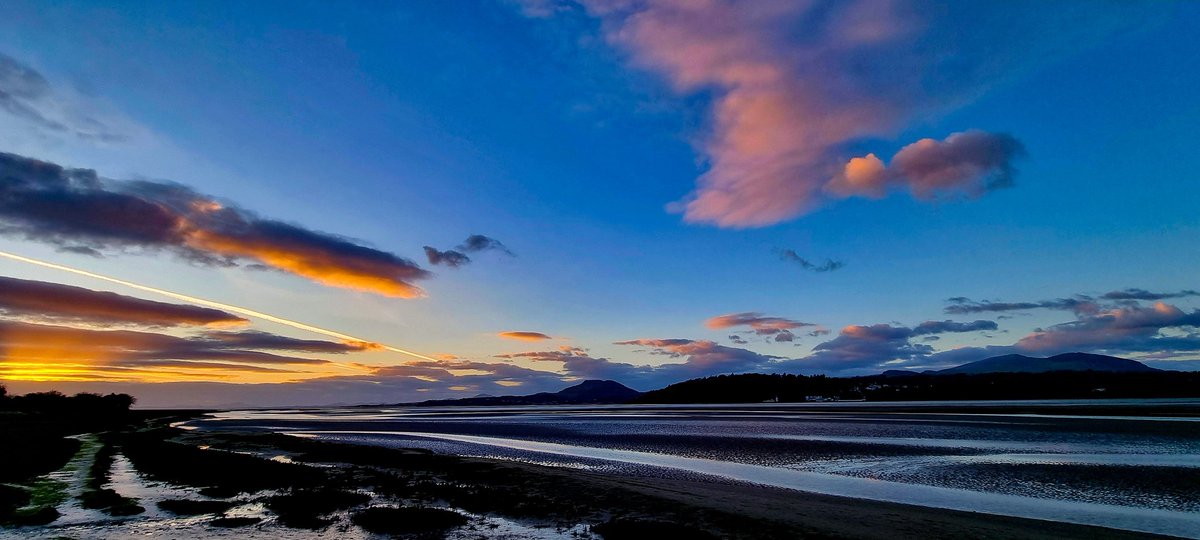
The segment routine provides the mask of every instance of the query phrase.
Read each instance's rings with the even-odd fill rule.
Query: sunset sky
[[[1117,355],[1167,369],[1200,370],[1200,176],[1195,171],[1200,128],[1200,3],[628,0],[455,2],[16,2],[0,4],[0,252],[104,276],[109,280],[0,256],[0,380],[12,391],[130,391],[146,406],[304,405],[401,401],[557,390],[581,379],[615,379],[642,391],[699,376],[743,372],[858,374],[943,367],[1013,352],[1040,357],[1074,350]]]

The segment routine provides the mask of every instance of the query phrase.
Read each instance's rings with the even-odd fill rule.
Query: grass
[[[124,434],[120,439],[124,453],[140,472],[171,483],[209,489],[201,492],[207,495],[222,497],[273,489],[283,489],[321,485],[326,478],[323,472],[307,466],[270,461],[247,455],[220,450],[207,450],[191,445],[167,440],[179,431],[164,428]]]
[[[110,476],[115,454],[115,450],[109,441],[103,441],[102,445],[95,455],[90,469],[87,484],[79,498],[83,507],[91,509],[99,509],[112,516],[128,516],[135,515],[145,512],[145,508],[137,504],[137,500],[122,496],[113,489],[102,487],[110,482]]]

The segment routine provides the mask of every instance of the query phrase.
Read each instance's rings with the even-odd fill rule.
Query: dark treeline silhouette
[[[635,403],[751,403],[768,401],[793,402],[837,400],[893,401],[1065,399],[1200,397],[1200,372],[1172,372],[1120,373],[1093,371],[1060,371],[1043,373],[1001,373],[952,375],[942,374],[908,374],[897,376],[880,375],[844,378],[782,374],[757,374],[725,375],[689,380],[641,395]]]
[[[26,413],[81,416],[87,418],[111,418],[115,416],[122,417],[127,414],[130,408],[137,400],[131,396],[126,394],[113,394],[103,395],[91,393],[81,393],[69,396],[56,391],[33,393],[17,396],[9,396],[4,386],[0,385],[0,411],[14,411]]]
[[[0,456],[0,482],[20,482],[60,468],[79,449],[79,442],[66,437],[76,434],[109,430],[128,423],[133,397],[122,394],[80,394],[68,396],[58,392],[33,393],[20,396],[10,396],[0,384]]]

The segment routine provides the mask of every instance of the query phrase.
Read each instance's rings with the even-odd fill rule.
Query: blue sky
[[[276,315],[428,354],[548,372],[507,378],[533,390],[604,372],[659,385],[681,375],[643,367],[692,362],[698,375],[742,369],[859,374],[888,366],[937,366],[936,353],[959,347],[1010,347],[1037,329],[1085,326],[1112,310],[1152,310],[1155,300],[1101,306],[1091,313],[1039,309],[958,316],[944,312],[948,299],[1035,301],[1135,288],[1161,293],[1195,289],[1200,257],[1193,153],[1200,117],[1200,39],[1193,31],[1200,9],[1189,3],[908,3],[733,6],[701,2],[682,10],[661,2],[420,2],[331,5],[320,3],[7,3],[0,10],[0,53],[46,78],[53,95],[35,102],[69,118],[87,116],[120,136],[115,141],[53,129],[7,110],[0,111],[0,152],[95,171],[103,178],[169,180],[263,217],[338,236],[414,262],[435,275],[418,283],[428,296],[410,300],[325,284],[284,271],[195,264],[158,248],[108,249],[99,257],[61,251],[62,245],[15,233],[0,237],[0,249]],[[850,325],[907,327],[944,320],[994,320],[995,331],[945,333],[921,351],[884,347],[877,356],[804,364],[814,348]],[[712,317],[746,311],[806,323],[793,342],[766,342],[779,334],[728,337],[749,328],[708,328]],[[452,249],[473,233],[497,239],[516,255],[480,250],[461,268],[430,265],[421,248]],[[1153,351],[1104,338],[1079,348],[1190,366],[1196,350],[1183,343]],[[135,290],[2,260],[0,274],[144,296]],[[559,350],[583,348],[570,356],[608,361],[601,371],[494,355]],[[845,193],[828,187],[848,160],[871,156],[884,167]],[[490,371],[470,382],[443,376],[424,394],[497,393],[486,381],[506,378]],[[914,159],[955,159],[970,172],[936,177],[905,165],[904,151]],[[712,341],[704,351],[615,344],[636,339]],[[347,358],[376,370],[412,361],[401,354],[365,352]],[[779,119],[737,114],[745,102],[769,104],[784,95]],[[841,269],[815,273],[779,256],[785,248],[814,263],[841,261]],[[1193,336],[1193,325],[1165,323],[1136,338]],[[948,141],[974,131],[991,162]],[[541,332],[555,339],[534,343],[496,338],[507,330]],[[1014,167],[1011,186],[993,189],[985,183],[1006,166]],[[1189,316],[1199,302],[1187,295],[1162,300]],[[312,339],[293,328],[256,321],[254,329]],[[733,202],[684,209],[678,202],[705,201],[712,190]],[[929,138],[939,153],[916,156],[915,141]],[[418,394],[408,381],[394,390],[399,401]],[[1016,140],[1023,152],[998,151],[1003,136]],[[755,172],[740,176],[725,169],[751,162]]]

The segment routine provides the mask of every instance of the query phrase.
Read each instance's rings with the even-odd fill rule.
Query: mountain
[[[1041,373],[1057,371],[1091,371],[1128,373],[1129,372],[1150,372],[1161,371],[1136,361],[1110,356],[1082,353],[1066,353],[1046,358],[1038,358],[1015,354],[993,357],[934,372],[939,375],[948,374],[1022,373]]]
[[[424,401],[416,404],[422,406],[488,406],[590,404],[613,404],[630,402],[638,397],[642,393],[610,380],[587,380],[555,393],[546,392],[521,396],[491,396],[456,399]]]

